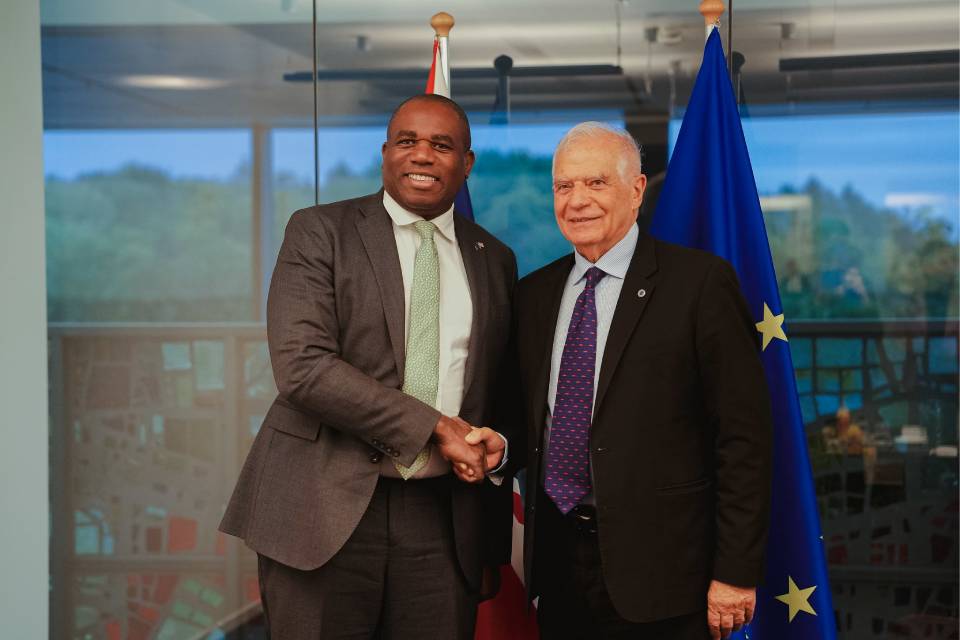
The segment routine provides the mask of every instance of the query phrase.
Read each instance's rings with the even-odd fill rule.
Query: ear
[[[632,188],[632,203],[637,210],[642,203],[643,197],[647,182],[647,178],[644,174],[640,174],[635,177],[631,186]]]
[[[468,150],[465,155],[465,160],[464,164],[465,168],[465,178],[470,176],[469,175],[475,162],[475,155],[472,150]]]

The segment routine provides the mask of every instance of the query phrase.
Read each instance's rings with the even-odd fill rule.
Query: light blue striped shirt
[[[595,298],[597,310],[597,342],[594,379],[594,401],[607,338],[626,273],[630,264],[637,244],[639,233],[638,226],[633,224],[626,235],[594,264],[575,252],[575,263],[569,275],[564,289],[555,329],[551,363],[550,384],[548,394],[548,406],[552,416],[561,360],[568,329],[576,301],[585,286],[585,274],[588,269],[595,266],[607,274],[599,281],[595,289]]]
[[[597,342],[595,364],[593,397],[595,410],[596,393],[605,346],[625,277],[637,245],[639,234],[639,228],[634,223],[623,238],[600,258],[596,263],[592,263],[575,251],[575,263],[569,275],[563,292],[554,334],[548,395],[548,409],[543,439],[544,461],[549,444],[550,431],[562,355],[570,322],[576,301],[585,286],[585,274],[588,269],[595,266],[607,274],[595,286],[595,300],[597,311]],[[581,500],[581,504],[595,504],[592,491]],[[544,463],[541,480],[545,477],[547,467]]]

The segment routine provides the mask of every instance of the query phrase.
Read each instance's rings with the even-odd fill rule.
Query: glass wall
[[[264,341],[262,291],[274,258],[263,248],[272,242],[273,212],[313,203],[312,88],[283,81],[283,75],[312,67],[312,5],[293,2],[91,2],[82,4],[45,0],[41,3],[46,176],[51,428],[51,639],[217,638],[218,629],[237,628],[259,605],[254,557],[215,530],[245,454],[275,393]]]
[[[760,3],[735,3],[744,19],[734,20],[733,39],[745,129],[766,220],[786,317],[792,330],[791,345],[812,462],[840,638],[948,638],[957,636],[957,508],[958,216],[957,5],[948,3],[839,2],[828,6],[814,2],[762,13]],[[754,9],[768,20],[767,26],[751,18]]]
[[[48,277],[51,359],[51,639],[259,637],[255,558],[239,544],[215,531],[242,461],[275,392],[262,326],[266,287],[287,219],[297,208],[369,193],[379,188],[379,151],[389,113],[400,100],[423,91],[433,40],[427,9],[375,0],[327,4],[301,0],[247,0],[72,3],[42,0]],[[746,0],[724,16],[723,38],[734,50],[735,81],[781,289],[820,506],[840,638],[956,638],[957,634],[958,254],[958,9],[955,2],[894,3],[883,0]],[[569,125],[589,118],[625,125],[644,146],[644,167],[652,182],[642,213],[649,218],[702,53],[703,29],[696,3],[548,0],[525,2],[451,0],[444,8],[458,20],[450,39],[453,96],[470,113],[477,162],[469,183],[476,219],[515,249],[524,274],[569,251],[552,218],[551,149]],[[512,60],[510,78],[499,78],[492,61],[503,54]]]

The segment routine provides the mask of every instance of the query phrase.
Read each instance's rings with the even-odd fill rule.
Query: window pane
[[[249,319],[252,307],[251,265],[251,136],[247,130],[180,130],[168,131],[129,130],[83,131],[47,131],[45,138],[49,318],[53,321],[87,322],[102,321],[216,321]]]
[[[51,411],[51,639],[220,637],[216,627],[259,599],[254,554],[216,530],[245,455],[275,394],[262,325],[264,282],[273,263],[272,212],[313,203],[312,134],[303,165],[289,176],[296,149],[289,149],[287,133],[311,130],[313,93],[284,79],[285,74],[311,67],[312,6],[297,2],[128,2],[108,0],[84,5],[42,0],[42,35]],[[279,164],[276,150],[290,161]]]

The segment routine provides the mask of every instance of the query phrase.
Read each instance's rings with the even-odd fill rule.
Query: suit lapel
[[[653,237],[646,233],[641,233],[623,284],[611,324],[603,355],[593,413],[597,415],[626,345],[635,327],[653,294],[656,282],[651,279],[657,268],[654,241]]]
[[[488,274],[486,259],[486,251],[475,230],[460,214],[454,213],[454,222],[457,241],[465,268],[473,309],[471,330],[464,376],[464,399],[468,394],[477,369],[480,349],[490,309],[487,308],[490,304]]]
[[[568,276],[574,264],[573,254],[571,254],[557,264],[556,268],[547,276],[547,284],[542,288],[543,296],[536,301],[537,320],[534,326],[540,328],[534,353],[539,362],[535,370],[538,376],[535,380],[531,397],[536,404],[532,407],[538,443],[546,418],[553,346],[556,325],[563,293]]]
[[[405,312],[404,289],[399,259],[392,222],[382,203],[382,190],[364,201],[360,206],[361,215],[357,217],[356,225],[374,272],[379,290],[389,335],[397,365],[397,370],[402,384],[405,364]]]

